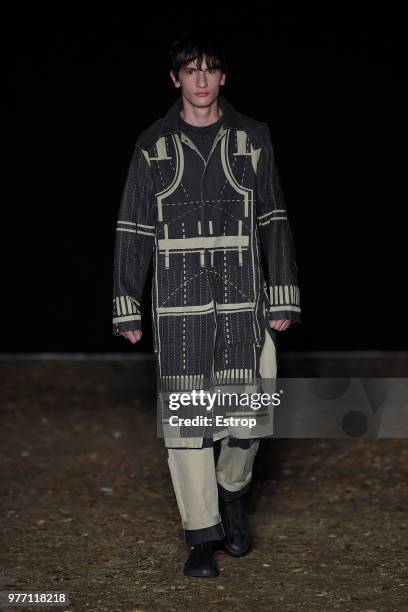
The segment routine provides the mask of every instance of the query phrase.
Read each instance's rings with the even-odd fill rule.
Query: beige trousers
[[[228,445],[229,436],[222,438],[219,457],[216,465],[213,448],[168,448],[168,463],[182,523],[184,530],[191,530],[202,529],[213,526],[221,522],[218,504],[218,482],[226,491],[235,492],[245,487],[251,480],[254,461],[259,445],[259,438],[253,440],[251,446],[247,449]]]

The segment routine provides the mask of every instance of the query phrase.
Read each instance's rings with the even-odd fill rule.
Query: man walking
[[[247,499],[260,438],[273,435],[273,407],[255,410],[238,405],[228,407],[206,403],[199,406],[193,401],[193,389],[251,391],[272,388],[276,373],[276,331],[285,331],[292,322],[300,322],[301,311],[295,251],[267,124],[238,112],[220,92],[226,81],[227,70],[224,50],[218,40],[190,30],[171,45],[171,82],[182,92],[168,112],[139,135],[130,165],[117,220],[114,259],[113,333],[134,343],[141,339],[141,302],[149,265],[153,259],[152,313],[154,346],[158,384],[158,406],[169,467],[189,553],[184,569],[185,576],[216,576],[219,572],[214,553],[216,543],[233,556],[242,556],[250,550],[252,542],[247,510]],[[168,401],[187,393],[188,401],[173,414]],[[213,443],[220,440],[220,455],[215,465]],[[235,419],[215,419],[222,414]]]

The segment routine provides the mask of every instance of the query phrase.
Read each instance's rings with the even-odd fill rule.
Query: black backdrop
[[[155,4],[150,14],[120,10],[112,14],[109,8],[94,15],[36,12],[13,15],[5,25],[7,40],[7,107],[4,121],[12,134],[6,158],[13,163],[11,194],[3,202],[2,247],[2,352],[70,351],[151,351],[149,284],[145,292],[142,342],[132,346],[125,338],[111,336],[112,261],[115,220],[128,165],[138,133],[165,113],[180,92],[174,88],[168,73],[167,56],[170,43],[184,27],[199,21],[222,32],[229,48],[230,72],[222,92],[239,111],[269,123],[297,251],[303,313],[302,325],[294,325],[279,337],[280,347],[293,350],[407,349],[405,286],[406,230],[401,216],[406,206],[405,136],[403,132],[407,102],[405,87],[406,60],[402,15],[383,13],[284,11],[275,9],[273,3],[250,4],[226,8],[175,4],[164,9]]]

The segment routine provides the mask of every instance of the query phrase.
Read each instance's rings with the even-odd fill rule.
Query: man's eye
[[[206,70],[210,73],[214,73],[217,72],[217,68],[210,68]],[[193,69],[186,69],[186,73],[189,74],[191,74],[195,72],[195,70]]]

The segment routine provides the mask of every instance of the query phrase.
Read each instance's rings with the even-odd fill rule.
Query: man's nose
[[[198,84],[202,86],[206,86],[207,84],[207,77],[205,72],[203,71],[198,71]]]

